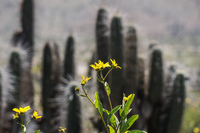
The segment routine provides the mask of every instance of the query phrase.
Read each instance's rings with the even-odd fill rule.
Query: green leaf
[[[122,125],[121,131],[124,132],[128,130],[138,118],[140,116],[138,115],[135,115],[131,116],[123,126]]]
[[[103,111],[102,102],[101,104],[97,91],[95,94],[95,106],[100,112],[103,117]]]
[[[22,132],[25,133],[26,133],[26,126],[25,125],[21,125]]]
[[[33,133],[39,133],[40,131],[41,130],[37,130]]]
[[[113,115],[114,114],[120,109],[121,105],[116,106],[115,108],[111,110],[108,116],[107,121],[107,126],[109,124],[110,120]]]
[[[111,92],[110,88],[107,82],[105,82],[104,86],[108,95],[109,96]]]
[[[115,131],[110,125],[109,127],[110,133],[115,133]]]
[[[102,79],[101,79],[99,76],[97,80],[101,83],[104,83]]]
[[[110,117],[110,122],[112,127],[117,127],[117,126],[119,122],[118,118],[113,114],[111,118]]]
[[[104,111],[108,116],[109,114],[111,112],[105,109],[103,109],[103,113]]]
[[[121,120],[124,120],[126,117],[128,113],[130,107],[133,101],[135,94],[132,94],[132,95],[128,100],[124,107],[124,109],[121,115]]]
[[[130,131],[127,133],[148,133],[146,131],[134,130]]]

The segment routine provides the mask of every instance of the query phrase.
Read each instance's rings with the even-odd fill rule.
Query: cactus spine
[[[75,74],[74,66],[75,68],[74,61],[74,40],[73,36],[70,35],[67,40],[65,52],[64,61],[64,77],[69,80],[69,76],[71,76],[73,79]]]
[[[171,106],[169,116],[168,127],[166,131],[166,133],[177,133],[179,130],[181,124],[184,107],[185,93],[185,79],[183,74],[177,74],[175,79],[174,81],[172,95]]]
[[[148,99],[151,104],[153,108],[153,111],[148,123],[148,133],[153,133],[158,132],[158,127],[157,127],[159,123],[159,117],[158,117],[160,112],[161,100],[163,85],[163,67],[162,56],[162,52],[160,50],[156,49],[152,51],[151,63],[149,81],[148,95]]]
[[[67,125],[66,125],[68,132],[73,133],[81,133],[81,112],[80,101],[79,97],[76,93],[75,88],[77,86],[71,86],[70,89],[69,103],[68,108],[67,121]]]
[[[42,90],[43,106],[43,126],[42,128],[44,132],[49,132],[48,124],[50,121],[49,122],[51,115],[50,117],[49,108],[49,101],[52,89],[52,77],[53,79],[52,74],[52,54],[51,49],[49,43],[46,43],[44,48],[43,59],[43,64],[42,77],[43,75],[42,80]]]
[[[123,63],[124,59],[123,54],[124,56],[123,41],[123,36],[122,29],[123,31],[121,19],[119,16],[114,16],[111,22],[111,45],[110,43],[111,57],[113,59],[115,59],[119,66],[123,67]],[[121,104],[122,92],[122,87],[123,83],[124,75],[123,69],[119,70],[120,69],[116,69],[110,74],[111,78],[110,80],[111,92],[111,100],[113,104],[113,106],[119,105],[120,102]]]
[[[107,27],[108,20],[108,16],[107,12],[104,8],[100,8],[97,15],[96,26],[96,41],[97,55],[97,59],[103,61],[103,62],[107,62],[108,60],[108,48],[109,44],[108,39],[108,25]],[[104,87],[101,82],[100,84],[98,81],[98,90],[101,102],[105,105],[105,108],[109,109],[109,104],[107,99],[106,98],[106,92],[104,91]],[[103,71],[103,75],[107,75],[105,74],[109,71],[107,69]]]

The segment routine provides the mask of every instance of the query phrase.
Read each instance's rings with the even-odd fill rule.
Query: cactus
[[[15,76],[14,77],[13,85],[14,89],[12,93],[14,99],[13,102],[8,104],[10,106],[7,109],[8,111],[14,109],[12,108],[18,107],[21,101],[20,96],[21,98],[21,92],[20,88],[22,71],[21,62],[20,54],[16,51],[13,51],[11,54],[9,62],[9,67],[11,75]]]
[[[70,102],[69,100],[68,110],[67,119],[67,123],[66,128],[67,126],[67,131],[71,133],[80,133],[81,131],[81,111],[80,111],[81,109],[79,96],[76,94],[75,87],[77,86],[72,86],[70,89],[70,94],[69,98]]]
[[[1,131],[2,125],[1,127],[2,123],[2,115],[1,117],[2,113],[2,83],[1,70],[0,73],[0,133]]]
[[[49,99],[52,92],[52,77],[53,79],[52,72],[52,54],[51,49],[49,43],[46,43],[44,49],[43,58],[43,62],[42,77],[43,75],[42,80],[42,94],[43,102],[42,100],[43,108],[43,123],[42,127],[43,131],[48,132],[49,132],[48,129],[49,129],[48,126],[49,121],[51,116],[50,117],[49,108]]]
[[[103,62],[107,62],[108,60],[108,48],[109,44],[108,37],[108,25],[107,27],[108,21],[108,16],[107,12],[104,8],[100,8],[97,14],[96,27],[96,41],[97,55],[97,59],[103,61]],[[103,103],[106,109],[110,108],[109,107],[109,104],[106,95],[106,91],[105,93],[103,84],[98,82],[98,90],[101,102]],[[108,71],[108,69],[106,69],[103,71],[103,75],[107,75],[106,74]],[[107,78],[106,80],[108,80]]]
[[[11,99],[7,101],[8,103],[7,102],[8,107],[7,105],[6,110],[7,111],[11,113],[11,110],[14,108],[19,107],[19,106],[21,102],[21,88],[20,90],[21,84],[21,79],[22,71],[21,62],[21,58],[19,52],[15,51],[14,50],[11,54],[9,61],[9,65],[10,73],[13,77],[13,81],[12,85],[14,90],[13,90],[9,93],[11,93],[13,99]],[[9,119],[9,121],[5,121],[5,123],[9,124],[12,128],[9,128],[7,129],[9,132],[18,133],[18,132],[20,128],[21,127],[14,122],[14,121]]]
[[[161,100],[163,85],[163,67],[162,56],[162,52],[160,50],[156,49],[152,51],[151,63],[149,81],[148,95],[148,99],[152,106],[153,110],[150,119],[149,117],[148,126],[148,133],[153,133],[158,132],[159,116],[160,112]]]
[[[163,93],[163,103],[161,108],[161,112],[160,115],[162,119],[160,119],[159,126],[159,132],[166,133],[167,129],[167,127],[169,120],[170,111],[172,103],[172,97],[173,85],[176,74],[176,66],[172,65],[171,65],[168,70],[168,72],[166,80],[166,85],[165,89]]]
[[[67,40],[65,52],[64,61],[64,79],[65,77],[68,81],[69,80],[69,76],[71,76],[71,78],[74,78],[75,73],[74,66],[75,68],[74,63],[74,40],[73,36],[70,35]]]
[[[30,52],[28,55],[28,58],[30,62],[32,59],[33,49],[34,41],[33,43],[34,27],[33,29],[34,23],[34,1],[32,0],[24,0],[22,1],[21,10],[21,25],[23,33],[23,40],[24,38],[23,43],[24,48],[29,48]]]
[[[126,86],[124,90],[125,94],[127,95],[138,92],[137,91],[136,86],[137,79],[136,81],[137,63],[137,40],[136,31],[134,27],[130,26],[128,29],[127,35],[125,39],[125,47],[126,45],[125,54],[125,76]]]
[[[137,61],[137,96],[140,101],[141,104],[141,99],[142,101],[145,97],[145,64],[144,59],[140,58],[138,58]]]
[[[162,56],[162,52],[160,50],[156,49],[152,52],[151,63],[149,80],[148,97],[149,101],[154,105],[160,103],[162,90],[163,88],[163,67]]]
[[[119,16],[114,16],[111,22],[111,42],[110,46],[111,54],[111,58],[116,60],[119,66],[123,67],[124,58],[123,55],[124,55],[123,42],[122,24],[121,19]],[[113,104],[114,107],[120,103],[121,103],[123,82],[124,77],[123,70],[124,69],[118,70],[120,69],[116,69],[110,74],[110,78],[111,94],[111,100]]]
[[[60,59],[58,51],[59,51],[57,43],[56,45],[55,43],[52,52],[52,77],[51,75],[52,82],[52,86],[50,91],[51,93],[49,97],[49,113],[51,117],[47,120],[49,120],[49,129],[48,129],[50,133],[58,132],[57,131],[60,125],[60,120],[59,118],[61,114],[60,109],[60,101],[58,100],[60,96],[60,92],[59,88],[61,69],[60,63]]]
[[[169,120],[167,124],[167,129],[165,133],[177,133],[179,130],[181,124],[183,112],[184,110],[185,93],[185,79],[183,74],[177,74],[175,79],[174,82],[173,86],[172,95],[171,106],[169,116]]]

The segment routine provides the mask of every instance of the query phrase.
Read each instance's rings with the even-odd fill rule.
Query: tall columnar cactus
[[[145,63],[143,58],[138,58],[137,61],[137,85],[136,83],[137,87],[137,92],[136,94],[138,98],[140,100],[140,104],[142,99],[143,100],[145,97]]]
[[[24,47],[29,49],[30,50],[28,56],[29,60],[31,61],[33,52],[33,48],[34,42],[33,43],[34,27],[33,29],[34,25],[34,1],[32,0],[23,0],[21,4],[21,24],[23,35],[23,45]]]
[[[20,87],[21,83],[21,77],[22,73],[21,75],[22,70],[21,63],[21,58],[19,52],[15,51],[14,50],[11,54],[9,62],[9,67],[11,75],[13,75],[13,85],[14,89],[13,92],[11,92],[13,96],[14,100],[13,98],[12,103],[7,104],[10,106],[6,109],[11,110],[12,110],[12,108],[18,107],[21,101],[20,97],[21,93]]]
[[[70,89],[70,94],[69,98],[70,102],[69,100],[68,110],[67,119],[67,123],[66,128],[67,126],[67,131],[71,133],[81,133],[81,111],[80,111],[81,109],[79,96],[76,94],[75,87],[77,86],[72,86]]]
[[[128,26],[128,31],[125,40],[125,71],[125,84],[126,86],[124,90],[125,94],[128,95],[134,93],[136,93],[137,89],[136,88],[137,79],[136,81],[137,74],[136,76],[137,68],[137,38],[136,31],[134,27],[130,26],[129,28]]]
[[[110,42],[111,58],[114,59],[115,59],[119,66],[121,66],[123,69],[124,55],[123,57],[124,53],[123,39],[123,35],[122,30],[123,30],[122,26],[121,17],[116,15],[117,16],[114,16],[111,22],[111,38]],[[116,69],[110,74],[111,78],[110,83],[112,95],[111,93],[111,100],[114,106],[119,105],[120,102],[121,104],[122,92],[122,88],[124,76],[123,71],[125,69],[118,70],[120,69]]]
[[[107,12],[104,8],[100,8],[97,15],[96,26],[96,30],[95,28],[96,34],[96,41],[97,55],[97,59],[103,61],[103,62],[107,62],[108,60],[108,48],[109,44],[108,31],[108,16]],[[109,106],[108,101],[106,97],[106,94],[104,90],[104,87],[101,82],[100,84],[98,81],[98,90],[101,102],[106,106],[104,107],[108,109]],[[103,70],[103,75],[106,75],[107,71],[108,72],[107,68],[104,72]]]
[[[74,40],[73,36],[70,35],[67,40],[66,45],[65,51],[64,62],[64,77],[69,80],[69,76],[73,78],[74,78],[75,73],[75,69],[74,66],[75,68],[74,61]]]
[[[165,90],[163,92],[163,101],[161,109],[161,111],[160,115],[162,119],[160,119],[159,126],[159,132],[166,133],[168,127],[166,126],[168,126],[170,113],[172,102],[172,96],[173,88],[174,80],[176,76],[176,66],[172,65],[171,65],[168,70],[166,79]]]
[[[19,107],[19,106],[21,102],[21,77],[22,73],[21,75],[22,70],[21,63],[21,58],[19,52],[15,51],[14,50],[11,54],[9,61],[9,65],[10,73],[13,77],[12,86],[13,86],[13,90],[10,92],[13,99],[11,99],[7,100],[7,106],[5,110],[6,110],[6,111],[11,113],[12,109],[18,107]],[[3,130],[5,131],[6,130],[13,133],[18,133],[20,127],[15,123],[13,122],[12,117],[7,121],[4,122],[9,125],[9,126],[13,128],[9,128]]]
[[[2,83],[1,70],[0,73],[0,132],[2,127],[1,124],[2,126],[2,116],[1,118],[2,112]]]
[[[160,50],[156,49],[152,52],[151,60],[150,64],[151,63],[149,76],[149,80],[148,97],[149,101],[154,105],[160,103],[162,90],[163,88],[163,67],[162,52]]]
[[[49,123],[48,125],[51,115],[50,117],[49,108],[49,104],[50,96],[52,93],[52,82],[53,78],[52,73],[52,54],[51,49],[49,43],[46,43],[44,48],[43,55],[43,59],[42,76],[42,96],[43,102],[42,100],[43,108],[43,123],[42,128],[44,132],[49,132],[48,127]]]
[[[169,116],[169,120],[167,124],[167,130],[163,133],[178,133],[181,123],[184,109],[185,93],[185,78],[183,74],[177,74],[175,79],[174,81],[172,93],[171,106]]]
[[[60,64],[59,52],[58,45],[56,44],[54,44],[54,46],[52,50],[52,70],[51,81],[52,79],[51,88],[53,90],[48,90],[51,92],[49,96],[48,103],[49,112],[50,118],[48,118],[49,122],[48,128],[49,132],[50,133],[58,132],[57,131],[61,123],[59,122],[61,121],[59,117],[60,117],[61,113],[61,109],[60,111],[61,105],[59,99],[60,95],[60,91],[59,89],[61,69]]]
[[[158,132],[159,116],[161,103],[161,99],[163,86],[163,67],[162,56],[162,52],[160,50],[156,49],[154,50],[153,50],[151,58],[151,63],[149,77],[149,82],[148,95],[148,99],[152,106],[152,113],[150,119],[149,117],[148,126],[148,133],[153,133]]]

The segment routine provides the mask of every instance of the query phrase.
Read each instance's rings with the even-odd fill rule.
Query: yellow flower
[[[66,128],[60,127],[60,128],[59,132],[64,133],[66,133]]]
[[[200,129],[197,127],[196,126],[193,130],[194,133],[199,133]]]
[[[121,69],[120,65],[119,67],[118,65],[115,60],[116,59],[111,60],[113,59],[110,59],[112,63],[112,69],[115,69],[120,68]]]
[[[18,113],[15,114],[17,115],[13,115],[13,119],[18,119],[19,117]]]
[[[85,77],[82,75],[81,74],[82,80],[81,81],[81,85],[85,85],[91,78],[92,77]]]
[[[39,116],[37,111],[34,111],[33,114],[32,118],[34,119],[38,119],[42,117],[43,116]]]
[[[98,63],[95,62],[95,66],[94,64],[91,65],[89,65],[93,68],[97,71],[102,70],[107,67],[112,67],[108,64],[110,63],[108,62],[104,64],[101,60],[98,60]]]
[[[22,115],[29,110],[30,110],[30,106],[27,106],[23,108],[21,106],[18,110],[18,108],[13,108],[13,112],[14,111],[20,114],[21,115]]]
[[[124,97],[124,101],[126,102],[131,98],[132,94],[131,93],[128,97]]]
[[[189,104],[191,103],[191,99],[190,98],[186,98],[185,101],[188,105]]]

